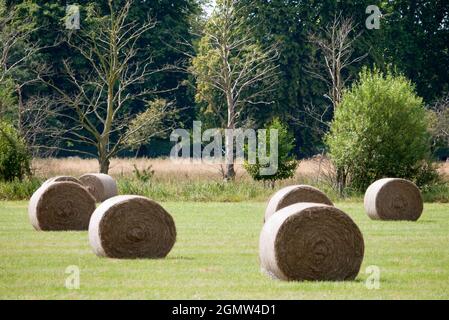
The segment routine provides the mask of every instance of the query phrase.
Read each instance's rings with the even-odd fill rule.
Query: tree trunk
[[[225,169],[224,180],[227,181],[231,181],[235,179],[235,175],[236,175],[235,171],[234,162],[234,143],[233,134],[227,134],[225,137]]]
[[[231,91],[230,89],[227,95],[228,117],[228,126],[227,124],[228,133],[225,137],[225,181],[231,181],[235,180],[236,172],[235,174],[234,159],[234,139],[235,121],[235,117],[234,102]]]
[[[340,197],[343,197],[346,186],[346,179],[347,179],[345,170],[342,168],[338,168],[337,171],[337,186],[338,192]]]
[[[226,166],[225,181],[231,181],[235,180],[235,176],[236,176],[234,164],[227,164]]]
[[[110,165],[110,163],[109,159],[99,159],[99,165],[100,173],[107,174],[108,174]]]
[[[107,153],[107,144],[103,142],[100,142],[98,149],[98,157],[99,167],[100,173],[108,174],[109,170],[110,162],[109,157]]]
[[[23,99],[21,87],[18,85],[16,88],[16,89],[18,96],[18,129],[21,135],[23,135],[23,127],[22,114],[24,109],[23,106]]]

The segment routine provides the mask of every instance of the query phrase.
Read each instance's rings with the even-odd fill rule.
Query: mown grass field
[[[126,261],[98,258],[91,251],[87,238],[87,232],[47,233],[34,231],[28,221],[25,202],[0,202],[0,299],[449,299],[449,204],[426,204],[423,216],[419,222],[372,222],[364,215],[362,203],[343,203],[336,205],[353,217],[364,234],[366,249],[364,262],[357,280],[352,282],[288,283],[271,280],[259,272],[258,259],[258,238],[262,223],[264,203],[200,203],[170,202],[162,204],[173,214],[177,225],[178,241],[166,260],[146,260]],[[70,290],[65,287],[66,268],[74,264],[80,268],[80,290]],[[380,290],[369,290],[365,283],[369,275],[365,273],[367,266],[376,265],[381,269]]]

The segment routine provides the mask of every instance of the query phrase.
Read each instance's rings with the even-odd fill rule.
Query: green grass
[[[171,202],[162,204],[173,214],[177,224],[178,241],[166,260],[146,260],[124,261],[96,257],[91,251],[87,238],[87,232],[52,233],[34,231],[28,221],[25,202],[0,202],[0,299],[242,299],[449,299],[449,204],[426,204],[424,214],[419,222],[382,222],[370,221],[363,212],[362,203],[342,203],[338,206],[352,216],[364,234],[366,249],[364,263],[356,281],[335,283],[327,282],[290,283],[271,280],[259,272],[258,257],[258,239],[264,207],[264,203],[191,203]],[[69,265],[76,265],[80,267],[81,286],[79,290],[65,289],[66,269]],[[364,284],[368,276],[365,271],[369,265],[377,265],[381,271],[381,288],[377,290],[368,290]]]

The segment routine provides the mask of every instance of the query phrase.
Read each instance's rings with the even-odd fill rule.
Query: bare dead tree
[[[273,103],[269,97],[269,93],[273,91],[277,83],[278,66],[276,62],[279,56],[278,42],[266,47],[262,47],[255,43],[240,14],[244,7],[237,5],[238,0],[223,0],[216,5],[201,35],[202,48],[197,56],[193,57],[193,65],[190,70],[197,80],[197,96],[206,102],[212,96],[218,94],[223,98],[226,111],[223,121],[226,125],[226,129],[235,129],[241,120],[242,113],[250,104],[263,104],[268,105]],[[228,135],[225,138],[225,157],[226,161],[225,180],[233,180],[235,176],[233,148],[233,137]],[[214,111],[217,116],[222,116],[221,105],[217,105]]]
[[[314,59],[306,71],[312,76],[324,82],[330,90],[326,96],[332,103],[334,110],[341,101],[343,89],[345,88],[346,83],[350,80],[350,76],[345,77],[344,72],[348,67],[362,60],[367,57],[368,53],[354,58],[354,43],[360,37],[361,33],[352,36],[356,26],[352,18],[344,18],[340,14],[334,16],[333,22],[329,24],[318,33],[314,33],[309,36],[309,40],[321,54],[322,58],[319,62]]]
[[[325,105],[323,108],[312,103],[308,104],[304,105],[303,110],[300,110],[298,113],[304,117],[297,116],[298,114],[290,116],[290,119],[302,126],[309,129],[318,136],[324,136],[329,130],[330,126],[329,119],[332,109],[332,104]]]
[[[129,0],[117,11],[113,4],[113,0],[108,0],[110,14],[104,18],[96,12],[90,19],[97,22],[92,28],[86,28],[72,33],[68,38],[67,43],[84,57],[91,69],[88,74],[77,72],[70,60],[65,60],[63,64],[67,77],[73,87],[69,93],[49,78],[40,78],[58,93],[59,104],[58,118],[71,124],[71,128],[64,128],[64,140],[74,143],[78,143],[92,146],[95,150],[94,156],[98,157],[100,173],[108,173],[111,158],[128,147],[127,141],[146,126],[144,120],[130,129],[131,121],[136,117],[125,111],[126,106],[135,101],[143,101],[149,103],[149,97],[160,92],[155,88],[135,89],[147,81],[149,77],[163,71],[169,67],[153,68],[153,56],[145,49],[145,57],[139,54],[144,51],[139,47],[139,41],[144,34],[155,27],[156,22],[150,18],[142,24],[136,21],[130,21],[129,14],[133,1]],[[169,111],[173,104],[166,104],[165,108],[158,114],[162,116]],[[92,154],[80,151],[81,153]]]
[[[58,151],[61,147],[63,133],[57,125],[50,120],[56,121],[55,117],[58,113],[58,106],[55,105],[56,100],[54,97],[46,95],[34,95],[25,101],[20,103],[19,114],[20,121],[19,124],[19,131],[21,135],[25,140],[28,146],[30,152],[33,157],[47,157],[52,155]]]
[[[364,59],[369,53],[354,58],[354,43],[360,37],[361,33],[352,36],[356,26],[352,18],[345,18],[340,14],[334,16],[333,21],[318,33],[314,33],[309,36],[309,40],[315,47],[322,57],[320,61],[313,60],[307,71],[312,76],[324,82],[329,90],[326,96],[330,101],[334,110],[337,108],[341,101],[343,90],[350,79],[350,76],[345,76],[345,70],[350,66]],[[337,188],[342,195],[346,185],[347,173],[340,169],[337,172]],[[314,105],[312,115],[316,119],[322,119]]]
[[[333,21],[325,27],[318,31],[309,35],[309,42],[313,44],[314,49],[321,59],[318,60],[314,55],[311,63],[307,66],[305,71],[313,77],[323,82],[329,90],[325,96],[330,101],[330,105],[321,106],[311,103],[306,104],[300,112],[305,120],[298,117],[292,116],[292,120],[299,123],[304,126],[309,128],[320,136],[323,136],[328,130],[330,126],[329,117],[341,101],[342,93],[347,83],[351,79],[351,75],[345,75],[345,70],[350,66],[364,59],[367,54],[354,58],[354,43],[360,37],[360,33],[352,37],[356,25],[351,18],[343,18],[341,14],[334,16]]]
[[[435,141],[444,141],[445,145],[449,146],[449,92],[437,101],[429,108],[432,116],[430,120],[430,131]]]

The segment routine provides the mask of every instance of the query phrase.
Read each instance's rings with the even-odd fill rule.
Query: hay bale
[[[79,178],[82,183],[91,193],[97,201],[97,202],[101,202],[118,195],[118,190],[117,185],[115,181],[111,176],[104,174],[85,174]]]
[[[74,177],[68,176],[58,176],[50,178],[43,183],[43,185],[46,184],[54,182],[73,182],[82,185],[81,181],[78,179]]]
[[[273,195],[269,201],[265,213],[265,221],[267,221],[273,214],[281,209],[297,203],[305,202],[312,203],[320,203],[328,205],[333,206],[332,201],[322,192],[318,189],[314,187],[306,185],[294,185],[282,189]]]
[[[394,220],[417,221],[423,213],[423,201],[421,193],[418,187],[412,182],[403,179],[391,178],[387,178],[376,181],[367,189],[364,200],[365,209],[369,217],[374,220]]]
[[[28,210],[30,220],[33,226],[36,230],[49,231],[71,231],[87,230],[89,225],[90,218],[96,207],[95,200],[89,192],[82,185],[72,182],[53,182],[42,185],[33,195],[30,200]]]
[[[364,242],[363,237],[359,229],[349,216],[335,207],[322,204],[308,203],[298,203],[280,210],[265,223],[260,236],[259,249],[260,260],[262,271],[276,279],[290,281],[342,281],[355,279],[360,269],[364,254]]]
[[[171,250],[176,240],[176,229],[174,221],[170,214],[162,207],[155,202],[147,198],[138,196],[117,196],[106,201],[99,206],[92,216],[89,227],[89,240],[95,254],[106,257],[123,259],[146,258],[164,258]]]

